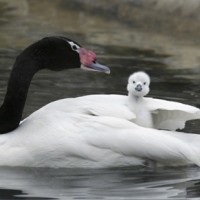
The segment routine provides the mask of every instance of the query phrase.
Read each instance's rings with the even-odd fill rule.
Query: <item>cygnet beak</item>
[[[135,90],[139,92],[142,91],[142,85],[141,84],[137,84],[137,87],[136,85]]]

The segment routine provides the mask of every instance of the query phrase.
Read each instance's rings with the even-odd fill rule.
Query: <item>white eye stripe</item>
[[[78,49],[81,47],[79,46],[73,42],[72,41],[68,41],[68,42],[70,45],[72,49],[73,50],[78,52]]]

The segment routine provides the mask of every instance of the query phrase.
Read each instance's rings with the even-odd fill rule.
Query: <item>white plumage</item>
[[[143,96],[147,95],[150,89],[150,77],[144,72],[136,72],[131,75],[128,80],[127,88],[128,92],[127,105],[130,110],[135,114],[135,118],[131,121],[141,126],[158,129],[174,130],[181,129],[185,128],[185,122],[192,119],[200,119],[200,111],[198,108],[180,103],[158,99],[150,98],[146,98]]]
[[[128,106],[128,100],[127,96],[123,95],[117,95],[111,94],[109,95],[90,95],[76,98],[59,100],[53,103],[55,107],[62,107],[63,112],[76,112],[81,113],[98,116],[109,116],[126,119],[126,120],[133,121],[136,117],[135,113],[130,110]],[[173,130],[180,129],[184,129],[186,121],[196,119],[200,119],[200,109],[189,105],[177,102],[159,99],[148,97],[144,97],[143,100],[146,106],[151,113],[154,123],[154,128],[159,129]],[[67,105],[69,101],[69,106]],[[70,103],[73,102],[73,104]]]
[[[128,108],[137,116],[132,121],[137,124],[144,127],[152,128],[154,127],[153,122],[151,111],[149,109],[143,97],[148,94],[150,89],[149,90],[150,82],[150,78],[145,72],[141,72],[140,70],[140,72],[136,72],[129,76],[127,87],[128,93],[128,97],[127,104]]]
[[[155,161],[162,165],[176,165],[195,164],[200,165],[200,136],[198,135],[159,130],[141,127],[129,121],[135,116],[126,108],[127,96],[115,95],[92,95],[88,96],[61,100],[49,104],[45,106],[31,115],[22,122],[18,129],[5,135],[0,135],[0,149],[2,153],[0,156],[0,165],[15,166],[48,167],[85,167],[89,168],[100,167],[110,167],[134,165],[143,165],[146,160]],[[197,117],[199,110],[187,105],[185,111],[178,111],[184,113],[184,112]],[[152,101],[157,100],[149,98],[146,99],[150,106]],[[184,105],[180,103],[180,108],[184,109]],[[179,104],[168,102],[168,104],[179,105]],[[163,104],[158,108],[163,108]]]

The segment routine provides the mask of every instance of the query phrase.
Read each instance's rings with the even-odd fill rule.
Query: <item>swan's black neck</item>
[[[0,134],[6,133],[11,131],[15,129],[19,124],[21,120],[24,107],[28,91],[29,86],[33,76],[37,71],[38,70],[34,62],[32,63],[26,63],[26,61],[19,63],[18,64],[17,60],[13,67],[8,84],[8,86],[5,98],[3,104],[0,109]]]
[[[64,38],[48,37],[50,38],[45,38],[33,44],[24,50],[17,58],[13,67],[8,84],[6,95],[3,104],[0,108],[0,134],[6,133],[11,131],[18,127],[21,120],[24,107],[30,83],[34,75],[38,70],[42,69],[47,68],[51,70],[61,70],[69,68],[75,68],[80,67],[80,61],[79,56],[76,52],[72,51],[70,46]]]

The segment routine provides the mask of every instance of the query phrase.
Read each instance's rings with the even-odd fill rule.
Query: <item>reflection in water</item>
[[[190,167],[192,168],[182,168],[178,169],[170,168],[165,168],[155,172],[148,171],[144,168],[123,168],[101,169],[97,169],[93,170],[89,169],[43,169],[21,168],[0,168],[0,178],[1,180],[0,185],[2,193],[0,193],[0,198],[6,197],[6,193],[10,189],[9,195],[12,195],[12,199],[27,198],[33,199],[36,197],[51,199],[55,198],[62,199],[139,199],[145,198],[152,199],[163,199],[175,197],[178,198],[188,198],[197,196],[199,194],[198,185],[198,180],[200,177],[199,169]]]
[[[97,14],[92,13],[72,1],[59,0],[55,1],[49,1],[21,0],[0,0],[0,102],[3,102],[10,70],[16,57],[25,46],[42,37],[49,35],[64,35],[75,40],[93,50],[97,53],[100,60],[111,68],[111,75],[107,75],[89,72],[85,73],[79,70],[72,70],[53,73],[46,70],[39,72],[33,79],[29,92],[24,113],[24,117],[46,104],[57,99],[92,94],[106,93],[126,94],[127,77],[136,70],[144,70],[151,75],[152,79],[150,96],[183,102],[200,107],[200,70],[198,62],[199,51],[196,46],[188,45],[182,41],[176,41],[172,38],[152,33],[143,32],[138,28],[125,25],[105,16],[101,17]],[[186,168],[163,168],[151,172],[144,168],[125,168],[90,170],[92,169],[43,169],[21,168],[0,168],[0,199],[83,199],[135,199],[144,198],[153,199],[182,198],[191,198],[199,196],[199,168],[190,167]],[[196,120],[188,123],[185,131],[190,132],[200,133],[200,122]],[[180,70],[183,64],[184,68]]]

